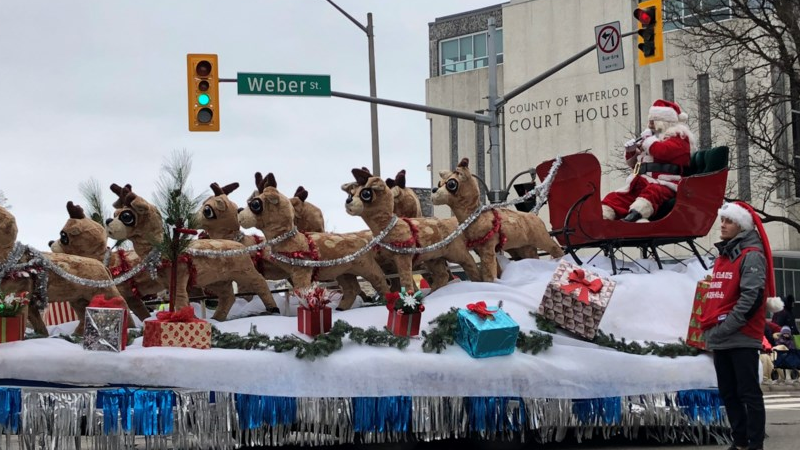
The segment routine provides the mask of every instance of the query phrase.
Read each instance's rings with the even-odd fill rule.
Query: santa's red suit
[[[613,219],[626,216],[633,212],[639,213],[637,219],[649,219],[664,202],[674,197],[684,168],[689,166],[693,143],[693,136],[689,128],[680,120],[686,117],[674,103],[658,100],[650,110],[650,120],[654,120],[657,125],[666,126],[663,132],[653,135],[649,129],[643,133],[644,138],[641,143],[629,142],[626,147],[625,156],[627,164],[633,169],[633,173],[627,178],[625,186],[605,196],[602,201],[604,218]],[[664,114],[665,109],[670,112]]]

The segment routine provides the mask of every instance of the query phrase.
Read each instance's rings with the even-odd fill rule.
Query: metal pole
[[[488,62],[488,112],[491,120],[489,124],[490,181],[489,201],[492,203],[498,203],[502,202],[504,196],[501,190],[501,182],[500,175],[501,173],[499,148],[499,112],[497,92],[497,59],[495,43],[496,35],[495,22],[495,18],[488,18],[487,44]]]
[[[379,131],[378,127],[377,104],[372,102],[370,106],[372,145],[372,156],[373,168],[372,173],[376,176],[380,177]],[[369,58],[369,69],[370,97],[377,97],[376,86],[375,59],[374,48],[374,39],[372,13],[367,13],[367,30]]]
[[[335,91],[331,91],[331,96],[379,104],[424,112],[451,117],[454,117],[481,123],[490,123],[491,119],[486,115],[475,113],[469,113],[424,105],[379,98]]]

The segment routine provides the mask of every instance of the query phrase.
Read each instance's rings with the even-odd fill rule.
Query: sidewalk
[[[780,382],[773,380],[770,382],[763,382],[761,385],[762,392],[800,392],[800,379],[791,380]]]

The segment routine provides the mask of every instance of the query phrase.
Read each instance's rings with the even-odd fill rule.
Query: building
[[[600,74],[595,51],[590,53],[507,103],[501,117],[501,187],[518,173],[556,156],[589,150],[598,158],[605,169],[602,179],[601,195],[621,185],[627,174],[611,168],[622,159],[621,143],[639,134],[651,102],[659,98],[676,101],[690,115],[689,124],[698,135],[702,148],[711,146],[715,125],[703,107],[710,94],[707,75],[694,73],[669,41],[683,30],[665,25],[665,58],[662,62],[638,67],[636,40],[627,37],[622,40],[624,69]],[[487,19],[494,18],[499,37],[496,49],[498,60],[498,93],[502,95],[523,84],[594,43],[596,26],[619,21],[622,32],[636,28],[632,13],[638,2],[631,0],[513,0],[508,2],[440,18],[429,24],[430,74],[426,83],[427,105],[468,112],[487,110],[488,78]],[[489,182],[490,168],[486,152],[489,142],[486,128],[468,121],[430,114],[432,183],[436,184],[440,170],[453,168],[462,157],[469,157],[472,171]],[[792,227],[770,222],[767,229],[775,255],[779,293],[800,293],[800,238]],[[716,226],[706,238],[697,243],[709,250],[719,233]],[[736,143],[732,136],[729,141],[712,143],[730,147],[734,159]],[[436,206],[436,216],[449,216],[448,207]],[[676,247],[671,253],[679,258],[690,254]],[[734,186],[739,174],[732,170],[728,181]],[[539,214],[548,223],[546,206]],[[714,1],[724,10],[726,1]],[[524,175],[519,181],[530,181]]]

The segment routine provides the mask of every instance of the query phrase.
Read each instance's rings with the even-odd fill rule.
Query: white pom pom
[[[679,122],[686,122],[688,119],[688,114],[684,112],[681,112],[678,116]]]
[[[769,297],[767,300],[767,311],[771,313],[775,313],[782,310],[784,307],[784,303],[780,297]]]

